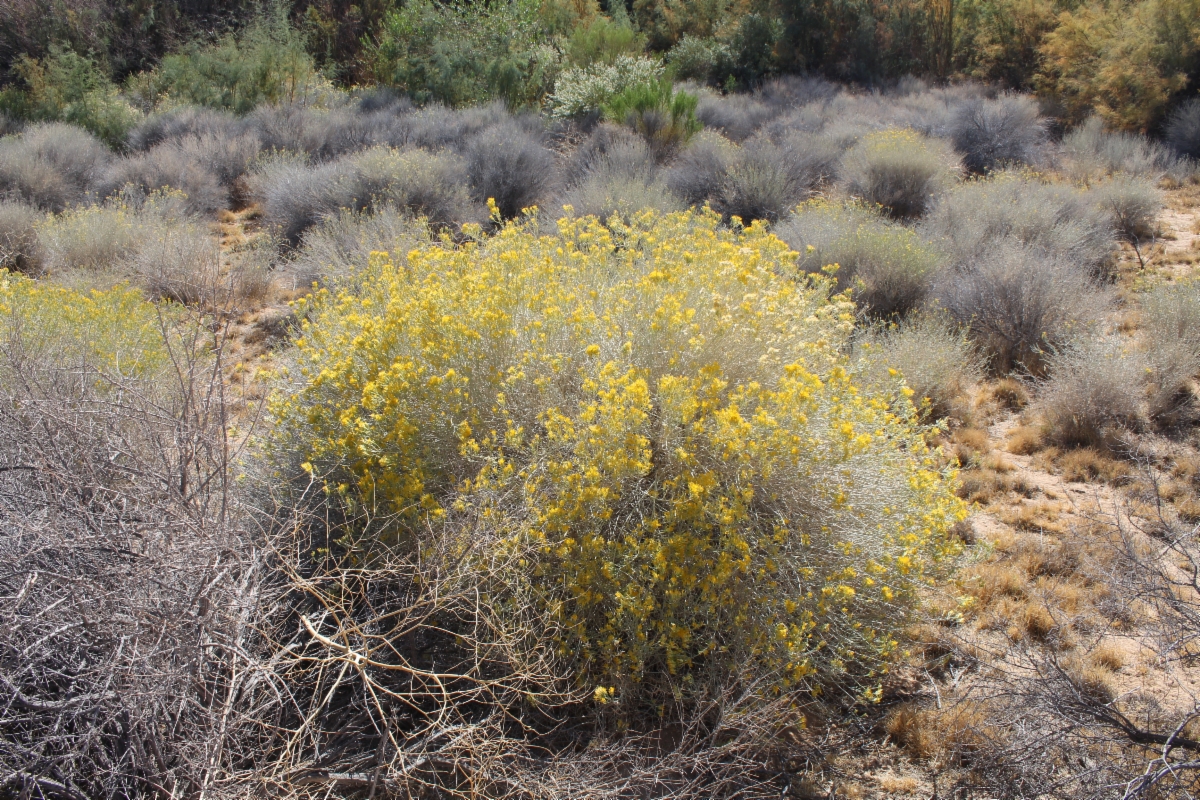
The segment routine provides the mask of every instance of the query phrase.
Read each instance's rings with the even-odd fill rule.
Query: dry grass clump
[[[1098,207],[1088,194],[1067,186],[1049,184],[1007,171],[987,180],[968,181],[956,187],[941,198],[922,226],[927,236],[945,245],[954,264],[966,265],[997,250],[1018,246],[1039,250],[1078,264],[1099,276],[1105,276],[1116,250],[1110,213]]]
[[[943,260],[941,254],[926,244],[910,229],[882,217],[872,209],[858,205],[814,201],[797,208],[793,214],[775,228],[775,233],[800,253],[800,268],[816,274],[831,265],[839,266],[835,276],[841,289],[851,289],[855,301],[869,314],[877,318],[894,318],[905,314],[921,305]]]
[[[9,201],[0,201],[0,269],[36,275],[41,270],[43,255],[36,228],[37,223],[41,220],[42,214],[36,209],[21,202]]]
[[[1125,343],[1113,337],[1098,336],[1076,339],[1050,355],[1048,362],[1049,377],[1039,393],[1037,411],[1044,423],[1047,440],[1064,445],[1100,446],[1112,440],[1115,428],[1136,428],[1141,416],[1141,388],[1145,370],[1142,361],[1127,349]]]
[[[989,368],[999,376],[1018,370],[1037,375],[1045,372],[1047,353],[1064,346],[1075,333],[1096,321],[1109,304],[1109,295],[1078,263],[1047,251],[1011,242],[1007,246],[990,249],[968,263],[943,271],[936,282],[933,295],[956,323],[966,328],[975,342],[989,358]]]
[[[878,327],[868,330],[859,343],[861,355],[865,363],[861,369],[865,381],[873,385],[887,386],[900,378],[912,393],[911,399],[924,419],[950,417],[965,422],[970,416],[969,388],[983,375],[983,362],[974,346],[962,333],[935,315],[920,315],[892,327]]]
[[[0,194],[8,194],[45,210],[57,212],[83,201],[92,185],[111,158],[110,151],[100,140],[77,126],[59,123],[44,123],[28,127],[19,135],[0,139]]]
[[[1044,431],[1038,427],[1028,426],[1019,426],[1011,431],[1006,442],[1007,451],[1016,455],[1030,455],[1044,449],[1046,445]]]
[[[1006,377],[997,381],[989,387],[990,396],[1003,408],[1015,411],[1023,409],[1029,403],[1029,394],[1024,384],[1015,378]]]
[[[841,164],[842,177],[849,192],[869,203],[881,206],[892,216],[903,219],[919,217],[932,205],[935,197],[951,185],[956,178],[959,166],[957,157],[950,146],[942,140],[926,138],[912,131],[892,130],[869,135],[847,152]]]
[[[1099,480],[1114,485],[1127,482],[1132,473],[1129,465],[1094,447],[1078,447],[1060,451],[1052,449],[1046,451],[1046,456],[1057,468],[1063,479],[1070,482],[1093,482]]]
[[[1026,95],[1005,94],[994,99],[974,98],[963,103],[957,108],[950,130],[950,137],[956,148],[963,154],[964,166],[972,172],[983,173],[1013,165],[1030,165],[1041,161],[1047,140],[1047,120],[1042,117],[1036,99]]]

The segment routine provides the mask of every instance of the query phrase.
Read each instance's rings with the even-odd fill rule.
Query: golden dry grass
[[[1045,447],[1044,434],[1038,429],[1027,426],[1021,426],[1013,430],[1009,435],[1006,447],[1008,452],[1018,455],[1032,455]]]

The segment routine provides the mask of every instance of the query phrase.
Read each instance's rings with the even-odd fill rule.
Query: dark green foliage
[[[19,83],[0,92],[0,110],[20,118],[33,121],[62,121],[78,125],[111,144],[122,143],[128,130],[139,121],[140,114],[119,96],[117,88],[92,58],[82,56],[52,45],[49,53],[42,61],[23,54],[13,68],[21,79]]]
[[[415,0],[386,16],[381,30],[368,55],[375,80],[407,94],[417,103],[435,101],[454,106],[477,104],[498,97],[514,108],[536,104],[551,87],[556,65],[550,58],[550,50],[538,47],[545,37],[535,13],[526,5],[503,3],[489,6],[473,3],[439,5],[427,0]]]
[[[577,25],[572,32],[566,44],[565,53],[568,61],[575,66],[585,66],[595,63],[609,63],[619,56],[625,54],[637,55],[645,51],[646,41],[645,36],[632,28],[627,19],[615,20],[599,15],[587,22]]]
[[[245,114],[264,104],[290,103],[304,98],[319,81],[312,58],[305,49],[303,39],[278,10],[258,16],[249,26],[235,35],[230,33],[212,44],[191,43],[179,51],[165,57],[153,71],[130,81],[130,90],[151,106],[161,98]]]

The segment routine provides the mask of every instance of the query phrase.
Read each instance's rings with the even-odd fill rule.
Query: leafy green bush
[[[565,53],[568,62],[574,67],[584,67],[598,63],[611,63],[623,55],[635,56],[644,52],[646,41],[645,36],[633,28],[627,20],[616,20],[602,15],[598,15],[576,26],[566,44]]]
[[[561,62],[558,50],[549,47],[534,4],[517,2],[490,4],[470,2],[438,4],[428,0],[417,0],[387,14],[367,56],[376,82],[407,93],[417,104],[435,101],[454,106],[483,103],[499,97],[511,107],[536,106],[553,83]]]
[[[25,88],[10,88],[0,92],[0,109],[19,118],[36,121],[62,121],[80,126],[113,146],[122,143],[128,131],[141,120],[141,114],[121,97],[117,88],[93,60],[53,45],[48,55],[41,61],[24,55],[16,61],[14,70],[25,84]]]
[[[842,167],[848,191],[869,203],[880,205],[897,218],[919,217],[931,206],[936,195],[950,186],[957,174],[959,160],[947,143],[924,137],[910,130],[891,130],[869,135],[847,152]]]
[[[886,394],[856,390],[844,354],[853,308],[823,281],[796,280],[791,252],[760,226],[738,233],[723,227],[715,214],[669,214],[644,213],[610,231],[593,219],[562,219],[554,236],[510,224],[497,235],[456,248],[433,245],[410,252],[402,262],[375,253],[366,279],[340,292],[318,292],[304,303],[295,363],[273,400],[270,451],[282,476],[295,481],[298,494],[315,481],[330,504],[359,520],[337,530],[340,556],[368,574],[415,575],[398,564],[420,565],[421,580],[458,575],[483,602],[432,605],[421,629],[448,631],[436,656],[443,675],[483,653],[494,674],[519,676],[523,659],[537,652],[541,674],[563,676],[542,687],[539,703],[563,702],[556,685],[573,687],[601,712],[635,726],[689,713],[730,686],[755,686],[753,706],[836,686],[873,699],[925,577],[953,547],[947,530],[966,514],[926,446],[898,380]],[[417,639],[382,631],[381,658],[429,660]]]
[[[1200,3],[1195,0],[1127,0],[1109,4],[1089,3],[1063,12],[1040,46],[1040,61],[1036,84],[1040,90],[1052,95],[1062,104],[1068,121],[1078,122],[1095,112],[1112,128],[1144,132],[1162,120],[1170,100],[1200,68]]]
[[[819,201],[804,204],[777,226],[775,233],[800,254],[800,268],[815,274],[832,265],[839,266],[835,275],[840,289],[851,289],[854,300],[872,316],[886,318],[905,314],[919,306],[925,299],[935,274],[942,264],[943,256],[926,244],[910,229],[884,219],[870,208]]]
[[[238,34],[228,34],[212,44],[193,42],[164,58],[154,70],[130,80],[129,88],[148,108],[163,103],[207,106],[245,115],[260,105],[292,103],[306,100],[328,85],[316,70],[299,32],[290,26],[285,16],[279,10],[259,16]]]
[[[666,55],[667,63],[671,70],[673,77],[679,80],[694,80],[702,83],[721,84],[733,69],[733,55],[727,44],[714,37],[704,38],[685,35]]]
[[[675,153],[702,126],[696,118],[697,97],[686,92],[674,90],[669,80],[656,83],[633,85],[609,98],[602,107],[603,116],[610,121],[625,125],[637,132],[645,139],[659,160],[664,160]]]

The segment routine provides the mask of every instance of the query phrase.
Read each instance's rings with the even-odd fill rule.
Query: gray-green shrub
[[[1169,172],[1177,172],[1186,168],[1168,149],[1142,135],[1118,131],[1106,131],[1100,117],[1093,116],[1065,135],[1060,149],[1067,162],[1066,171],[1078,181],[1089,181],[1119,172],[1156,179]]]
[[[1171,285],[1161,285],[1139,296],[1145,357],[1150,371],[1149,412],[1152,419],[1166,425],[1194,421],[1198,410],[1191,383],[1200,373],[1200,283],[1189,282]]]
[[[62,123],[43,123],[28,127],[19,135],[0,139],[0,193],[15,196],[44,210],[59,211],[83,201],[89,189],[111,159],[111,153],[97,138],[80,128]]]
[[[883,206],[890,215],[903,219],[918,217],[924,214],[936,196],[952,184],[959,170],[958,159],[949,144],[941,140],[928,138],[909,130],[888,130],[866,136],[847,152],[842,162],[843,177],[848,191],[869,203]]]
[[[542,203],[553,188],[556,178],[556,165],[553,155],[544,145],[540,138],[521,125],[510,121],[489,128],[466,143],[464,150],[468,182],[475,202],[485,203],[489,198],[495,201],[503,218],[511,219],[520,214],[522,210]]]
[[[283,265],[283,270],[297,287],[308,287],[315,283],[336,283],[367,269],[369,254],[375,250],[392,253],[394,262],[401,263],[409,250],[429,243],[431,238],[428,226],[394,207],[386,205],[368,212],[344,210],[305,231],[301,246],[291,261]]]
[[[432,153],[421,149],[403,150],[385,147],[374,147],[328,163],[310,166],[299,156],[281,155],[260,163],[249,179],[251,193],[262,204],[266,223],[288,244],[295,246],[306,229],[343,209],[362,210],[390,205],[426,219],[433,226],[442,229],[482,219],[479,205],[471,203],[465,167],[461,159],[449,152]]]
[[[1062,445],[1097,446],[1111,440],[1115,428],[1136,428],[1140,415],[1140,396],[1145,367],[1138,355],[1130,351],[1127,342],[1116,336],[1080,336],[1060,345],[1046,356],[1048,378],[1041,387],[1036,407],[1043,421],[1047,439]]]
[[[799,265],[806,272],[817,272],[829,265],[838,264],[837,278],[839,289],[850,288],[856,302],[874,317],[892,317],[904,314],[922,304],[944,257],[924,242],[910,229],[885,219],[868,207],[817,201],[803,205],[792,215],[777,225],[774,232],[800,254]]]
[[[1046,354],[1065,345],[1073,334],[1096,321],[1109,305],[1109,295],[1080,264],[1061,255],[1011,239],[998,240],[967,263],[943,270],[936,279],[933,296],[957,324],[967,328],[973,340],[988,358],[991,370],[1001,375],[1016,371],[1038,375],[1044,373]]]
[[[615,137],[605,143],[602,152],[598,150],[590,155],[579,177],[562,194],[557,205],[571,207],[575,216],[595,216],[605,221],[615,214],[624,219],[641,210],[651,208],[664,212],[679,210],[686,205],[669,188],[647,147],[640,137],[625,138]]]
[[[968,181],[955,187],[938,201],[922,224],[923,233],[943,245],[955,264],[966,265],[998,248],[1009,246],[1013,240],[1079,264],[1087,271],[1099,275],[1105,272],[1115,253],[1115,239],[1109,215],[1095,205],[1085,193],[1067,186],[1047,184],[1015,173],[1001,173],[992,179]]]
[[[814,191],[834,178],[840,153],[836,144],[818,135],[798,132],[784,136],[778,143],[760,135],[746,143],[730,161],[721,193],[714,207],[726,217],[739,216],[745,224],[761,219],[773,222],[784,217],[798,204],[811,197]]]
[[[718,198],[725,184],[730,163],[738,157],[738,147],[717,133],[705,130],[696,135],[672,163],[666,174],[666,182],[673,192],[689,205],[698,205]]]
[[[12,201],[0,201],[0,268],[30,274],[40,273],[43,259],[42,249],[37,235],[36,226],[43,216],[38,210],[24,203]]]
[[[200,215],[212,213],[229,205],[229,193],[215,173],[175,142],[165,142],[152,148],[148,152],[135,154],[112,162],[96,185],[98,195],[105,197],[126,187],[133,187],[146,193],[167,189],[179,190],[186,196],[188,213]]]
[[[966,333],[938,313],[912,315],[898,325],[878,325],[867,328],[856,344],[859,375],[867,385],[884,387],[895,384],[896,376],[891,372],[895,370],[913,392],[912,401],[922,416],[931,420],[949,416],[964,422],[970,415],[969,388],[983,377],[985,361]]]
[[[705,95],[700,98],[696,113],[698,119],[708,128],[715,129],[732,141],[741,142],[749,138],[778,114],[778,110],[754,96],[741,94],[722,95]]]
[[[1165,139],[1179,155],[1200,161],[1200,98],[1193,98],[1184,102],[1172,112],[1165,127]]]
[[[956,111],[952,120],[950,134],[955,147],[963,155],[964,165],[968,170],[979,173],[988,172],[1006,165],[1033,164],[1040,160],[1047,137],[1047,125],[1034,99],[1025,95],[1006,94],[994,99],[972,98],[961,104]]]
[[[1089,194],[1093,202],[1108,215],[1112,229],[1125,239],[1134,242],[1153,237],[1156,232],[1158,215],[1164,206],[1162,194],[1152,182],[1144,178],[1117,173],[1107,181],[1093,186]]]

